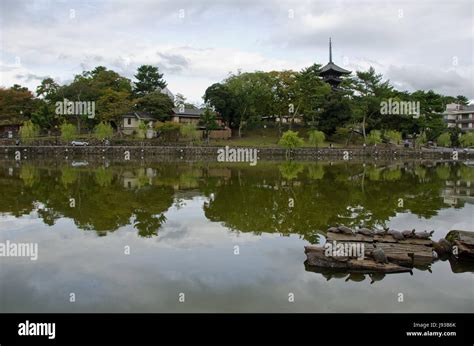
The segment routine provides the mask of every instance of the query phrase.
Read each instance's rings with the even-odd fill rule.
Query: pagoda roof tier
[[[318,73],[322,76],[333,74],[337,75],[341,75],[351,74],[351,71],[349,71],[338,66],[332,62],[329,62],[328,64],[321,68],[320,73]]]

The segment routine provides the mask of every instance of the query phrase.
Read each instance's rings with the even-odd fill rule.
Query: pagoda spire
[[[340,67],[333,63],[332,56],[332,41],[330,36],[329,41],[329,63],[322,67],[319,74],[323,79],[325,81],[331,85],[333,89],[336,89],[343,80],[341,77],[344,75],[349,75],[351,72]]]
[[[329,62],[332,62],[332,49],[331,36],[329,39]]]

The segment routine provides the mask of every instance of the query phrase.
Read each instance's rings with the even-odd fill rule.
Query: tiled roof
[[[204,109],[197,109],[185,108],[181,113],[179,107],[175,107],[171,110],[173,110],[174,115],[179,116],[184,116],[199,117],[204,113]]]

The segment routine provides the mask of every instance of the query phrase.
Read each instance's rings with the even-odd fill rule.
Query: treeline
[[[428,140],[433,140],[446,130],[446,124],[443,119],[442,113],[448,103],[468,104],[468,99],[462,95],[455,97],[440,95],[431,90],[427,91],[419,90],[412,93],[396,90],[389,80],[386,80],[372,68],[367,71],[357,71],[353,76],[344,78],[338,91],[332,89],[319,75],[320,65],[315,64],[298,72],[292,70],[265,72],[241,73],[231,75],[220,83],[213,84],[205,91],[204,100],[214,107],[231,127],[240,129],[260,123],[267,117],[279,118],[286,117],[290,123],[299,116],[306,126],[322,131],[329,136],[337,134],[346,135],[350,132],[356,131],[365,137],[373,130],[398,132],[405,136],[415,134],[423,135]],[[412,114],[382,114],[381,103],[389,101],[420,102],[419,117]]]
[[[16,85],[8,89],[0,89],[0,124],[28,120],[42,129],[52,129],[71,119],[71,115],[58,113],[56,103],[66,100],[76,102],[95,102],[95,116],[92,118],[82,114],[73,115],[78,128],[92,128],[100,122],[111,123],[118,127],[122,116],[131,111],[147,111],[158,120],[162,120],[172,114],[173,101],[169,96],[160,91],[168,85],[156,66],[144,65],[137,69],[134,83],[116,72],[101,66],[76,76],[70,84],[60,85],[51,78],[44,79],[36,90],[36,97],[27,88]],[[177,95],[180,100],[184,103],[184,97]]]
[[[274,122],[278,118],[287,120],[290,128],[295,121],[306,127],[321,131],[327,136],[348,138],[354,134],[362,136],[366,142],[371,138],[376,140],[382,134],[388,133],[396,137],[416,136],[423,141],[435,140],[443,135],[450,144],[457,145],[460,129],[452,128],[448,133],[442,114],[447,103],[468,104],[468,99],[461,95],[455,97],[441,95],[432,91],[419,90],[412,92],[396,90],[392,84],[372,68],[367,71],[358,71],[343,80],[338,90],[333,90],[319,75],[321,65],[315,64],[298,72],[290,70],[231,74],[221,82],[208,86],[203,97],[206,106],[211,107],[221,115],[226,125],[237,131],[239,135],[244,131],[255,126],[261,126],[270,120]],[[167,84],[157,67],[145,65],[138,68],[134,82],[102,66],[75,76],[74,80],[66,85],[60,85],[51,78],[44,79],[36,90],[36,96],[25,87],[15,85],[8,89],[0,88],[0,125],[28,120],[34,125],[44,130],[49,130],[71,121],[71,116],[58,114],[55,110],[56,102],[71,101],[94,101],[96,112],[93,118],[82,115],[73,116],[77,128],[92,128],[101,123],[111,124],[116,128],[120,128],[121,117],[132,110],[149,112],[156,120],[166,120],[172,113],[172,107],[179,103],[188,108],[195,106],[185,102],[184,95],[176,95],[175,104],[162,90]],[[419,102],[419,116],[405,113],[393,114],[382,114],[381,104],[388,101]]]

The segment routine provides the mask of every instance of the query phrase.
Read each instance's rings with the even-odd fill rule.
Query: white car
[[[88,146],[88,142],[82,141],[72,141],[71,144],[73,146]]]

